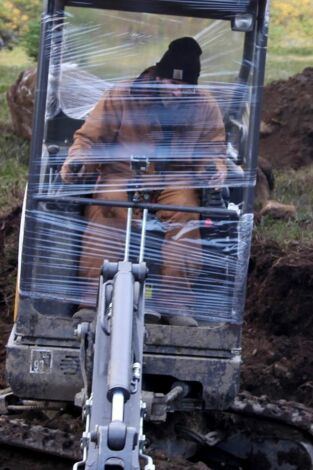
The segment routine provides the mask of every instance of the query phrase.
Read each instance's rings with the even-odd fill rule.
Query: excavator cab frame
[[[190,332],[190,327],[153,324],[146,324],[144,351],[143,384],[148,405],[148,418],[153,421],[164,421],[168,411],[188,411],[194,409],[226,409],[238,394],[241,356],[240,344],[243,315],[246,277],[253,220],[254,187],[258,152],[258,141],[269,15],[269,2],[265,0],[216,1],[210,0],[47,0],[45,4],[43,15],[28,189],[24,203],[20,242],[19,267],[15,321],[7,346],[7,377],[14,394],[22,399],[68,402],[73,402],[83,385],[79,343],[74,333],[72,318],[75,301],[67,302],[62,282],[78,265],[77,251],[70,250],[79,243],[75,237],[67,237],[83,207],[94,203],[90,197],[53,191],[55,176],[70,144],[73,133],[83,124],[81,117],[69,117],[59,103],[64,32],[68,8],[92,9],[96,11],[137,13],[224,21],[230,30],[242,34],[243,44],[241,61],[224,116],[227,144],[227,156],[234,182],[239,173],[241,184],[227,183],[230,196],[227,207],[201,207],[196,209],[216,227],[223,221],[228,228],[216,237],[213,254],[222,249],[224,259],[231,259],[233,272],[231,292],[227,293],[229,314],[204,322]],[[72,257],[66,269],[59,268],[59,291],[49,285],[59,261],[49,259],[49,248],[63,232],[64,239],[62,259]],[[170,392],[177,382],[189,384],[188,392],[179,399],[168,403],[162,398]],[[225,254],[230,247],[231,253]]]

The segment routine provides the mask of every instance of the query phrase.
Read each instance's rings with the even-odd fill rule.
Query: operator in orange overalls
[[[61,176],[66,183],[89,174],[97,173],[97,183],[93,198],[128,201],[129,183],[133,177],[128,158],[133,154],[148,155],[151,162],[142,183],[152,191],[151,202],[167,205],[198,207],[200,203],[198,191],[193,182],[197,178],[205,176],[207,165],[214,165],[215,173],[210,178],[210,185],[222,185],[226,175],[225,150],[225,131],[221,112],[214,98],[208,91],[197,87],[200,70],[200,56],[202,51],[199,45],[192,37],[182,37],[171,42],[167,51],[156,65],[146,70],[133,82],[112,87],[95,106],[83,125],[74,135],[74,142],[62,167]],[[192,281],[201,268],[201,245],[199,229],[199,214],[158,210],[155,215],[166,227],[161,253],[161,285],[157,309],[162,315],[171,312],[167,318],[169,324],[196,326],[197,322],[194,317],[192,293]],[[79,273],[83,278],[93,280],[99,278],[99,271],[104,259],[111,261],[122,260],[125,237],[126,208],[100,206],[88,206],[85,213],[88,223],[83,239]],[[108,242],[95,247],[92,239],[96,228],[102,227],[104,237]],[[72,170],[75,160],[84,163],[77,174]],[[90,308],[87,301],[82,307]]]

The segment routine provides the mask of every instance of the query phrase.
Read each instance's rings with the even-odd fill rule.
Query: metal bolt
[[[133,364],[133,378],[137,380],[140,380],[141,376],[141,364],[137,362]]]

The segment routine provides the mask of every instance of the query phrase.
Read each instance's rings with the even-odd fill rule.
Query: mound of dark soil
[[[312,336],[313,326],[312,308],[313,300],[313,245],[299,246],[295,243],[289,246],[284,250],[275,244],[269,242],[265,243],[253,243],[250,265],[250,273],[248,287],[248,295],[246,307],[247,316],[250,320],[263,326],[271,333],[291,336],[299,334],[306,336]]]
[[[247,322],[244,328],[243,341],[243,363],[241,369],[241,389],[249,392],[257,396],[266,395],[271,399],[276,400],[281,399],[292,400],[313,408],[313,340],[307,336],[300,334],[291,337],[286,335],[278,336],[271,333],[260,326]]]
[[[5,356],[5,345],[11,329],[11,322],[15,293],[17,262],[18,240],[21,205],[4,214],[0,214],[0,255],[1,259],[0,268],[0,310],[1,308],[0,322],[0,388],[6,387],[4,370]]]
[[[19,226],[20,221],[21,205],[16,206],[18,207],[12,208],[7,214],[0,214],[0,255],[1,259],[0,270],[0,295],[1,317],[8,317],[12,309],[13,301],[15,293],[16,273],[18,248]]]
[[[274,168],[290,168],[297,169],[302,166],[313,163],[313,68],[307,68],[302,72],[286,80],[275,81],[265,87],[264,92],[263,113],[262,117],[266,130],[263,134],[260,141],[260,154],[271,162]]]
[[[313,407],[313,338],[313,319],[312,315],[313,293],[313,247],[292,245],[283,250],[277,244],[270,242],[255,242],[252,247],[246,306],[246,318],[243,337],[243,353],[244,363],[242,367],[242,377],[241,384],[242,388],[256,395],[265,394],[274,399],[282,398],[301,402],[309,406]]]

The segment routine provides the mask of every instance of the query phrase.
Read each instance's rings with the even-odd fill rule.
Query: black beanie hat
[[[200,73],[201,66],[200,65],[200,55],[202,54],[202,50],[198,43],[191,37],[185,37],[174,40],[170,43],[168,49],[160,60],[156,65],[156,74],[162,78],[180,80],[190,84],[197,84]]]

